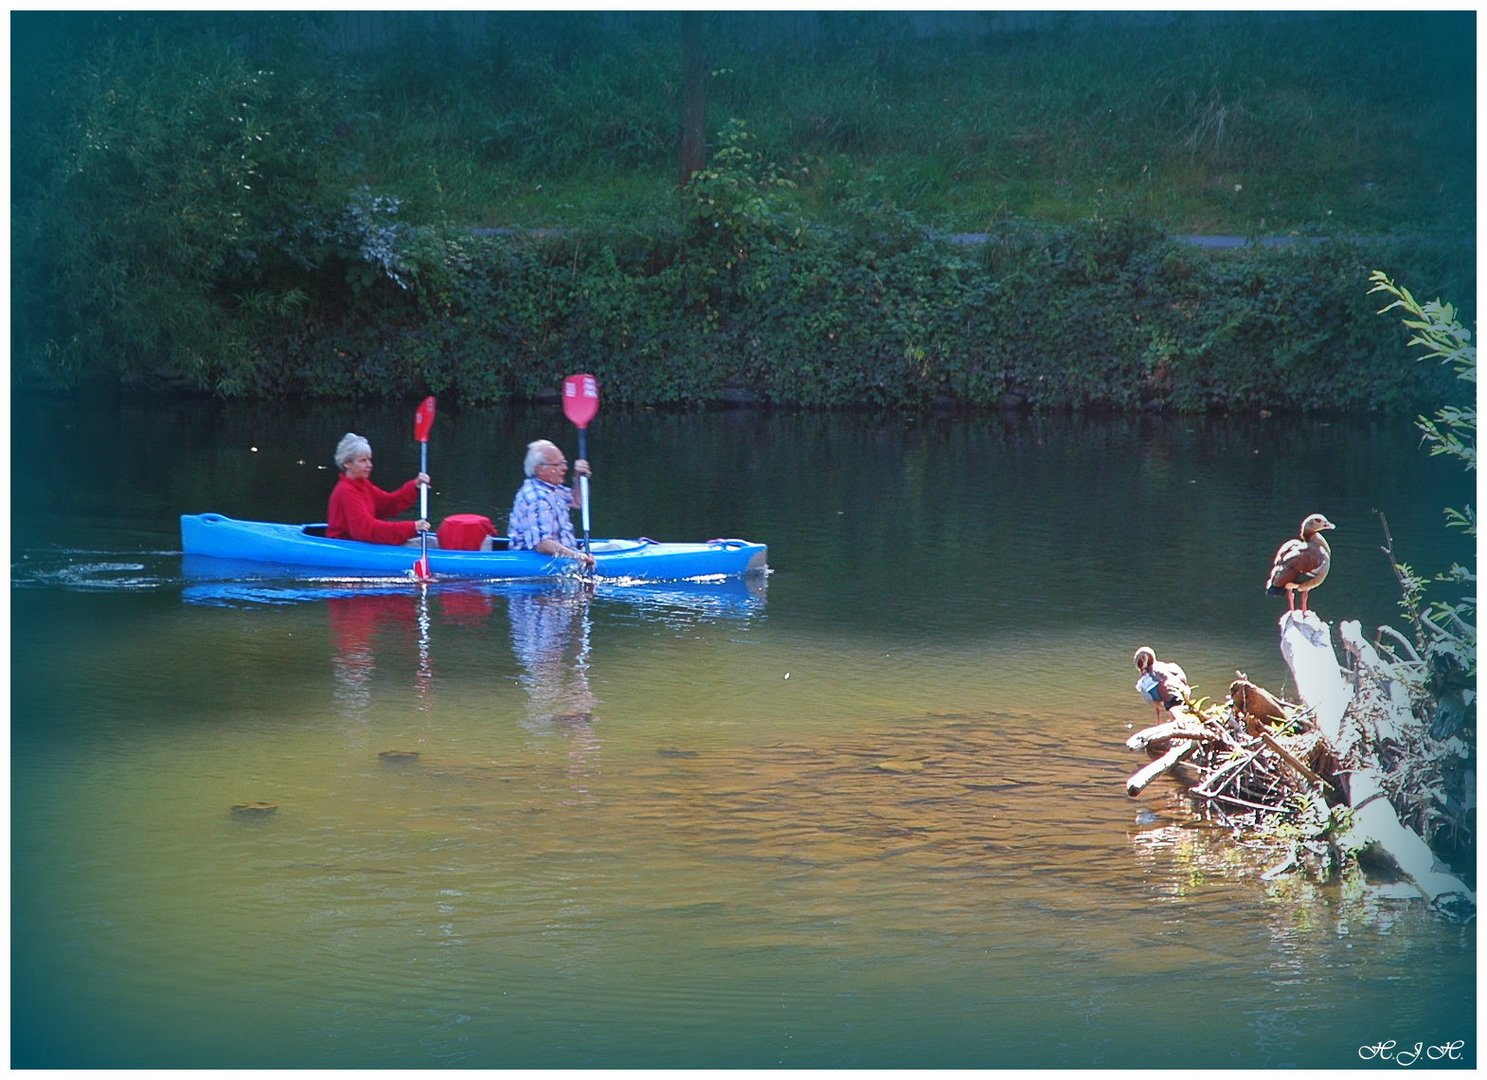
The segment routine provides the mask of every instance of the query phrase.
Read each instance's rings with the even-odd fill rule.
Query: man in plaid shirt
[[[593,555],[577,549],[570,512],[578,504],[573,490],[563,484],[568,464],[560,448],[548,440],[538,440],[529,444],[524,462],[526,480],[516,494],[507,526],[511,550],[531,550],[550,555],[574,559],[584,566],[594,566]],[[575,475],[591,476],[588,461],[579,460],[574,463]]]

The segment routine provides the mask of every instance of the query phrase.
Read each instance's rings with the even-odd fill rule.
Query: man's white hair
[[[554,443],[545,439],[540,439],[529,443],[524,461],[524,467],[525,475],[529,477],[534,476],[536,469],[546,463],[546,458],[548,451],[558,449]]]

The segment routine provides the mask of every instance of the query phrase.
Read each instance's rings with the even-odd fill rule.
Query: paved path
[[[1236,235],[1177,235],[1172,239],[1198,247],[1210,249],[1235,249],[1251,246],[1278,248],[1300,243],[1323,243],[1332,237],[1272,236],[1255,238]],[[548,238],[562,236],[566,230],[558,228],[539,228],[527,229],[505,226],[501,227],[474,227],[469,230],[471,234],[479,236],[526,236]],[[953,244],[972,246],[986,243],[990,238],[989,234],[967,232],[938,234],[943,239]]]

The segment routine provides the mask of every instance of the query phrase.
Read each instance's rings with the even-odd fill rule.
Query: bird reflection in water
[[[564,582],[553,588],[513,593],[508,599],[513,651],[523,670],[518,680],[527,694],[525,729],[536,735],[565,735],[568,739],[568,772],[575,794],[575,801],[588,806],[596,800],[588,785],[597,768],[599,743],[594,730],[596,702],[589,683],[591,585],[583,582]]]

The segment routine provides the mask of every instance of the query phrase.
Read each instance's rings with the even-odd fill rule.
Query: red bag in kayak
[[[440,549],[473,551],[480,550],[486,538],[497,536],[498,532],[489,517],[475,514],[454,514],[446,517],[437,530],[438,545]]]

